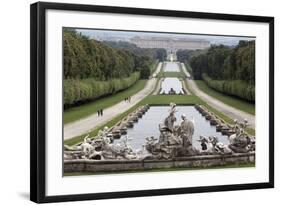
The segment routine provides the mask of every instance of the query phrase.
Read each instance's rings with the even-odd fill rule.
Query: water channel
[[[133,149],[142,149],[142,145],[146,144],[146,137],[155,136],[153,137],[158,138],[160,133],[158,127],[159,123],[162,123],[168,115],[169,106],[151,106],[147,113],[141,118],[140,118],[138,122],[134,124],[134,127],[127,130],[127,136],[129,139],[129,143]],[[211,126],[209,121],[208,121],[196,110],[194,106],[177,106],[177,110],[176,117],[177,119],[176,124],[180,124],[181,120],[181,114],[185,114],[189,120],[194,120],[194,124],[195,130],[193,137],[193,144],[196,148],[201,149],[200,143],[197,141],[200,135],[207,136],[214,136],[218,137],[219,141],[223,142],[225,144],[229,144],[227,135],[222,135],[221,133],[216,131],[216,126]],[[114,140],[114,143],[118,143],[121,139],[126,137],[126,134],[119,139]]]
[[[168,94],[171,89],[173,89],[174,90],[176,94],[183,93],[182,82],[177,78],[173,78],[167,77],[169,78],[166,78],[162,81],[161,86],[161,90],[160,94]]]
[[[164,72],[180,72],[179,66],[178,63],[174,62],[165,62],[164,67]]]

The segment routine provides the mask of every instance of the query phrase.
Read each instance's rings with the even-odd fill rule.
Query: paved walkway
[[[195,94],[196,95],[213,107],[217,110],[223,113],[233,119],[237,119],[239,121],[243,121],[241,120],[247,119],[250,127],[255,129],[255,116],[240,110],[230,106],[220,101],[215,98],[210,96],[198,88],[196,84],[193,80],[187,79],[188,84]]]
[[[184,94],[188,95],[192,95],[191,94],[186,85],[184,81],[184,79],[181,81],[183,89],[187,92]]]
[[[155,87],[157,82],[157,78],[152,78],[147,81],[147,82],[143,90],[140,91],[131,97],[131,101],[127,102],[123,101],[110,107],[103,110],[103,116],[98,118],[97,113],[95,113],[87,117],[77,121],[64,125],[64,140],[73,138],[74,137],[84,134],[100,125],[104,124],[112,119],[121,113],[125,112],[135,105],[152,92]],[[163,63],[159,63],[157,68],[153,75],[153,76],[158,73],[161,69],[161,64]]]
[[[152,75],[153,78],[157,77],[157,74],[161,71],[162,65],[164,63],[160,62],[159,62],[155,71]]]
[[[186,77],[190,78],[191,76],[189,72],[188,72],[184,63],[181,63],[182,69]]]
[[[164,79],[165,78],[160,78],[156,88],[152,95],[158,95],[160,91],[162,82]]]
[[[182,70],[187,78],[190,78],[191,76],[189,72],[188,72],[184,63],[180,63],[180,65],[182,69]],[[183,86],[187,93],[185,94],[190,95],[191,94],[187,87],[186,86],[184,82],[183,81]]]

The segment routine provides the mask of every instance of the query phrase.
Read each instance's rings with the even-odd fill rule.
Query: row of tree
[[[104,96],[111,95],[115,93],[123,90],[131,86],[139,80],[140,74],[138,71],[125,78],[115,78],[108,81],[99,81],[95,79],[90,78],[80,79],[64,79],[64,107],[66,108],[83,103],[97,99]]]
[[[255,86],[250,84],[245,81],[241,80],[215,80],[211,78],[205,73],[202,76],[203,80],[205,81],[208,86],[220,92],[230,95],[235,96],[248,101],[255,102]]]
[[[212,78],[217,80],[224,79],[239,80],[243,80],[250,84],[255,84],[255,41],[240,41],[238,45],[234,47],[232,47],[221,45],[216,46],[216,45],[211,46],[206,53],[193,57],[189,61],[192,67],[195,79],[202,79],[202,74],[205,73]]]
[[[212,45],[206,52],[199,55],[196,55],[188,59],[188,61],[192,67],[193,75],[194,79],[202,79],[206,81],[209,86],[219,91],[230,95],[234,95],[247,100],[255,102],[255,41],[240,41],[238,45],[234,47],[227,46],[223,45]]]
[[[74,30],[64,29],[64,79],[77,79],[92,78],[100,80],[106,80],[114,78],[128,77],[132,73],[138,70],[135,64],[135,56],[131,53],[125,50],[120,50],[114,49],[96,40],[90,39],[86,36],[82,35]]]
[[[157,49],[144,49],[136,47],[136,45],[122,42],[112,43],[97,41],[79,33],[72,29],[65,28],[63,33],[64,41],[64,101],[65,108],[90,100],[91,100],[123,90],[133,85],[137,80],[150,78],[151,70],[151,65],[156,59],[163,60],[164,51]]]
[[[125,50],[129,51],[133,53],[138,56],[145,56],[149,58],[150,59],[156,59],[160,61],[165,61],[167,57],[167,54],[166,49],[158,48],[141,48],[136,46],[135,44],[123,41],[104,41],[104,43],[105,43],[113,48]]]
[[[188,63],[188,62],[191,58],[199,55],[204,54],[208,51],[206,50],[191,50],[179,49],[179,51],[178,49],[176,53],[177,57],[177,60],[184,63]]]

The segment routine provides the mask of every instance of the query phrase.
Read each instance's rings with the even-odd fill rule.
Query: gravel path
[[[188,95],[192,95],[191,94],[186,85],[184,82],[184,79],[181,81],[183,89],[187,92],[184,94]]]
[[[154,79],[161,70],[162,66],[163,63],[161,62],[159,62],[155,71],[152,75],[152,76]]]
[[[186,77],[190,78],[191,77],[189,72],[188,72],[184,63],[181,63],[182,69],[186,76]]]
[[[241,120],[247,119],[250,127],[255,129],[255,116],[230,106],[220,101],[215,98],[210,96],[198,88],[196,84],[193,80],[187,79],[187,83],[188,83],[190,87],[196,95],[213,107],[217,110],[223,113],[233,119],[237,119],[239,121],[243,121]]]
[[[187,78],[190,78],[191,77],[189,73],[186,68],[185,64],[184,63],[180,63],[180,64],[182,68],[182,70]],[[183,82],[183,86],[187,93],[185,94],[190,95],[191,93],[190,92],[184,83]]]
[[[164,79],[165,78],[161,78],[160,80],[159,78],[159,81],[155,90],[152,95],[158,95],[160,91],[162,82]]]
[[[84,134],[101,125],[104,124],[112,119],[121,113],[125,112],[135,105],[152,92],[155,87],[157,82],[157,78],[152,78],[147,81],[147,82],[143,90],[140,91],[131,97],[131,101],[127,102],[123,101],[110,107],[103,110],[103,116],[98,118],[97,113],[95,113],[87,117],[71,123],[64,125],[64,140],[73,138],[74,137]],[[157,68],[153,75],[153,76],[158,74],[159,71],[160,73],[162,63],[159,63]]]

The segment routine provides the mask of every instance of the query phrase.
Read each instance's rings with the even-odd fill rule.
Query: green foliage
[[[131,76],[124,78],[113,79],[106,81],[98,81],[93,78],[79,79],[65,79],[64,82],[64,104],[65,108],[75,104],[99,98],[103,96],[110,95],[123,90],[131,86],[135,83],[136,83],[140,76],[140,72],[136,72],[132,74],[131,75]]]
[[[151,70],[149,65],[145,65],[144,68],[143,66],[140,72],[141,79],[148,79],[150,75],[150,72]]]
[[[192,68],[193,74],[194,79],[199,80],[203,79],[208,85],[218,91],[231,95],[236,96],[249,101],[254,102],[255,100],[255,41],[240,41],[236,47],[232,48],[227,46],[221,45],[217,46],[213,45],[208,49],[207,53],[196,56],[191,58],[189,62]],[[203,77],[203,73],[206,73],[205,77]]]
[[[186,77],[184,73],[182,72],[174,72],[170,71],[172,72],[163,72],[159,73],[158,77],[163,78],[171,77],[180,78],[185,78]]]
[[[155,58],[160,61],[165,61],[167,57],[167,54],[166,49],[156,49]]]
[[[74,30],[64,29],[63,35],[64,39],[64,79],[75,79],[94,78],[101,81],[108,80],[114,78],[121,78],[128,77],[132,73],[140,70],[143,68],[139,65],[144,63],[138,60],[145,60],[147,64],[152,63],[152,59],[148,57],[144,58],[140,55],[129,50],[125,49],[119,49],[113,48],[102,42],[96,41],[78,33]]]
[[[116,44],[115,46],[111,46],[105,43],[94,40],[87,37],[76,32],[75,29],[69,29],[65,28],[63,33],[64,41],[64,106],[65,108],[92,100],[121,91],[131,86],[139,79],[148,79],[151,73],[151,66],[154,62],[153,58],[156,54],[156,50],[151,50],[151,52],[146,52],[132,44],[128,43]]]
[[[177,60],[184,63],[187,63],[192,57],[197,56],[201,54],[205,54],[206,52],[206,50],[187,50],[179,49],[181,50],[177,50],[176,54],[177,56]]]
[[[86,117],[97,112],[100,109],[105,109],[114,105],[124,100],[125,97],[131,96],[137,93],[143,89],[145,87],[147,80],[138,80],[135,84],[128,88],[113,95],[109,95],[93,101],[93,102],[86,103],[82,105],[69,108],[69,109],[64,110],[64,124],[66,124]]]
[[[141,48],[132,43],[121,41],[115,42],[117,41],[104,41],[104,43],[105,43],[113,48],[118,49],[126,50],[129,51],[137,56],[146,56],[150,62],[151,64],[152,60],[155,60],[164,61],[167,57],[167,53],[165,49],[159,48]]]
[[[255,41],[240,41],[236,47],[232,48],[227,46],[221,45],[218,46],[214,45],[209,48],[207,53],[192,57],[189,61],[193,71],[194,78],[198,80],[202,79],[202,74],[205,73],[213,79],[220,80],[241,80],[253,85],[255,84]]]
[[[211,79],[208,75],[204,73],[202,76],[204,81],[205,81],[208,86],[220,92],[225,93],[225,94],[234,96],[253,102],[255,102],[255,86],[248,83],[244,81],[240,80],[215,80]]]

